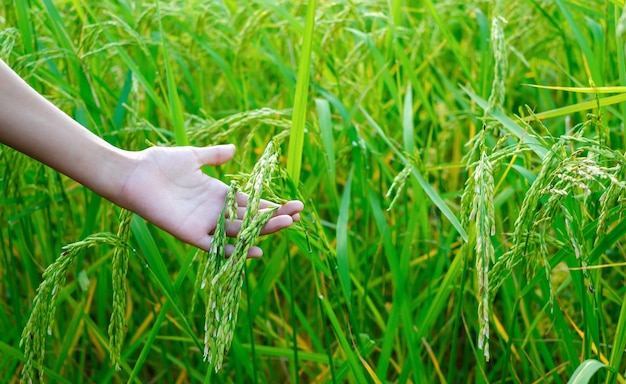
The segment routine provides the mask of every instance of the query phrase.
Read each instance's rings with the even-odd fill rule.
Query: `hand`
[[[153,147],[143,151],[130,153],[132,165],[118,193],[112,200],[124,207],[131,210],[181,240],[206,251],[210,249],[213,234],[229,188],[226,184],[205,174],[200,168],[204,165],[220,165],[230,160],[235,152],[235,145],[221,145],[210,147]],[[290,201],[280,207],[263,228],[260,234],[270,234],[290,226],[295,221],[299,220],[299,212],[304,208],[301,201]],[[241,220],[249,199],[244,193],[237,193],[239,217],[231,223],[227,220],[226,236],[235,237],[241,228]],[[248,257],[260,257],[263,251],[257,247],[251,247]],[[261,201],[260,210],[276,205],[267,201]],[[231,255],[234,249],[233,245],[227,245],[225,249],[226,256]]]

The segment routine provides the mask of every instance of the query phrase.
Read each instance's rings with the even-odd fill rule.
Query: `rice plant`
[[[0,321],[0,378],[56,382],[399,382],[624,382],[626,323],[624,278],[624,163],[626,114],[623,3],[614,1],[367,1],[215,1],[13,1],[0,4],[0,57],[40,92],[90,130],[119,147],[136,151],[154,145],[235,143],[239,149],[233,162],[203,171],[232,185],[231,192],[256,193],[252,181],[263,172],[263,199],[300,198],[306,203],[301,222],[288,231],[257,239],[266,256],[258,260],[219,257],[234,206],[225,203],[211,253],[201,253],[135,216],[121,216],[118,208],[74,182],[5,147],[0,147]],[[253,239],[266,216],[246,216],[250,229],[241,234]],[[265,172],[254,166],[270,159]],[[269,142],[274,155],[263,154]],[[253,240],[241,241],[240,252]]]
[[[39,381],[44,382],[44,372],[43,365],[46,346],[46,336],[52,335],[58,298],[65,284],[69,268],[79,255],[87,249],[100,244],[105,244],[115,247],[117,255],[125,252],[117,249],[124,249],[128,247],[123,239],[112,234],[103,233],[92,235],[81,241],[65,246],[64,250],[56,261],[47,268],[43,275],[43,281],[37,290],[37,295],[34,300],[33,307],[30,317],[22,332],[20,344],[24,349],[25,363],[22,369],[21,382],[32,383],[38,377]],[[111,336],[114,341],[113,345],[117,347],[112,353],[115,359],[119,359],[119,346],[122,335],[123,326],[118,318],[113,318],[110,326]],[[124,297],[124,292],[119,293],[117,285],[114,289],[114,315],[118,306],[122,305],[120,297]],[[125,270],[119,261],[115,261],[114,268],[120,269],[119,274],[123,275]],[[120,227],[124,228],[128,224],[126,219]],[[38,376],[34,375],[35,367],[38,371]]]
[[[244,191],[249,193],[249,202],[243,217],[242,226],[237,238],[234,253],[225,261],[224,247],[226,240],[225,217],[228,212],[229,222],[237,218],[237,203],[235,195],[239,192],[237,182],[232,182],[220,218],[208,258],[201,263],[201,267],[196,282],[196,288],[200,284],[200,290],[209,287],[206,302],[204,348],[204,359],[215,366],[216,373],[221,367],[222,361],[231,344],[236,323],[245,269],[245,261],[249,251],[262,229],[275,212],[275,207],[258,214],[263,186],[268,184],[271,179],[272,172],[277,166],[278,155],[274,143],[270,142],[261,158],[252,171]]]

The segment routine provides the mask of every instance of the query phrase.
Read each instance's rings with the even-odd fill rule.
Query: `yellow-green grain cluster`
[[[492,18],[491,33],[491,43],[495,61],[494,68],[494,74],[491,92],[488,102],[489,102],[489,109],[502,107],[506,94],[506,78],[508,71],[508,65],[507,48],[503,26],[506,22],[503,17],[497,14]],[[499,10],[500,7],[496,7],[496,11],[494,13]]]
[[[45,349],[45,341],[47,336],[52,335],[57,301],[60,292],[64,287],[69,268],[78,256],[87,249],[99,244],[104,244],[119,248],[126,248],[126,243],[112,233],[101,233],[88,236],[84,240],[65,246],[60,256],[43,272],[43,281],[38,288],[29,320],[23,330],[20,342],[20,346],[24,348],[24,355],[26,360],[22,369],[21,381],[26,384],[35,381],[44,382],[43,368]],[[36,369],[38,370],[38,378],[35,374]]]
[[[392,201],[391,201],[387,210],[390,211],[396,203],[399,198],[404,187],[413,169],[413,165],[409,163],[403,169],[394,179],[385,196],[387,198],[393,197]]]
[[[245,270],[245,262],[248,252],[255,242],[261,230],[272,216],[276,208],[272,208],[259,211],[261,196],[264,185],[268,184],[278,163],[278,154],[276,145],[271,141],[262,156],[255,166],[243,190],[250,195],[242,221],[241,229],[234,245],[234,253],[226,260],[224,250],[226,242],[226,225],[237,218],[237,204],[236,195],[239,191],[238,183],[232,182],[214,234],[214,239],[208,257],[201,261],[198,276],[196,280],[196,288],[204,289],[208,287],[209,292],[206,296],[206,306],[204,330],[204,359],[215,367],[216,373],[221,367],[223,359],[231,344],[236,322]]]
[[[120,363],[121,347],[123,343],[125,332],[127,327],[125,315],[126,309],[126,277],[128,269],[128,263],[130,248],[126,246],[116,246],[112,258],[112,278],[113,300],[113,309],[108,330],[109,334],[111,349],[110,356],[116,370],[120,370]],[[130,225],[133,215],[131,211],[126,210],[122,210],[120,217],[120,221],[117,236],[120,241],[125,244],[127,243],[130,235]]]
[[[586,274],[591,245],[582,230],[587,220],[595,220],[591,212],[597,212],[596,242],[600,239],[612,214],[622,214],[613,208],[622,201],[626,184],[623,180],[623,166],[626,162],[623,154],[606,147],[598,146],[596,141],[582,137],[583,130],[578,127],[577,133],[571,136],[563,136],[555,142],[541,164],[541,169],[525,196],[516,222],[510,249],[504,253],[489,275],[494,279],[491,289],[496,290],[514,267],[520,264],[525,264],[528,279],[532,278],[538,268],[544,268],[547,282],[551,284],[550,248],[554,246],[569,246]],[[551,243],[549,233],[554,229],[557,218],[562,218],[568,241],[560,244]],[[553,305],[554,290],[550,287],[550,301]],[[593,196],[599,196],[598,202]]]
[[[494,262],[494,248],[490,237],[495,235],[494,208],[493,202],[494,196],[494,183],[492,166],[487,155],[483,152],[480,160],[476,166],[472,179],[474,192],[472,207],[469,220],[475,222],[476,240],[475,250],[476,254],[476,268],[479,300],[478,307],[478,316],[480,328],[478,342],[478,347],[483,350],[485,358],[489,362],[489,346],[488,342],[489,336],[489,282],[488,275],[490,263]]]

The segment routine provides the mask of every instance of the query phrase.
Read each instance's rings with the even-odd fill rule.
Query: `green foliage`
[[[606,365],[599,361],[593,359],[589,359],[584,361],[577,367],[572,376],[568,382],[568,384],[586,383],[590,382],[593,375],[600,369],[606,367]]]
[[[301,225],[262,239],[263,259],[238,262],[244,271],[236,327],[218,374],[204,360],[206,311],[191,310],[197,297],[207,304],[209,279],[228,261],[210,259],[135,216],[125,214],[88,190],[8,148],[0,150],[0,378],[43,378],[50,382],[417,382],[565,382],[569,380],[623,382],[626,321],[623,261],[626,124],[623,3],[615,1],[407,1],[333,2],[245,1],[14,1],[0,4],[0,56],[39,91],[90,130],[117,146],[136,151],[150,145],[207,145],[230,142],[239,146],[235,161],[206,172],[227,182],[242,182],[274,138],[285,158],[278,157],[277,169],[290,169],[263,185],[264,197],[287,196],[305,201]],[[130,246],[126,277],[124,255],[116,250],[120,238]],[[56,260],[65,243],[70,251],[89,244]]]

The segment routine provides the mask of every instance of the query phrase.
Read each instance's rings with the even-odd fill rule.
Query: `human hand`
[[[220,145],[209,147],[154,147],[138,152],[130,152],[131,166],[117,194],[111,200],[136,213],[181,240],[209,252],[214,233],[229,187],[221,181],[207,175],[200,169],[204,165],[220,165],[230,160],[235,152],[235,145]],[[270,234],[288,227],[295,221],[299,221],[299,212],[304,208],[301,201],[290,201],[280,207],[263,228],[260,234]],[[237,192],[238,216],[234,221],[226,220],[226,235],[234,238],[241,228],[241,222],[249,196]],[[251,247],[248,257],[260,257],[263,251],[257,247]],[[262,199],[260,206],[260,210],[277,205]],[[224,248],[227,256],[232,254],[234,246],[229,244]]]

